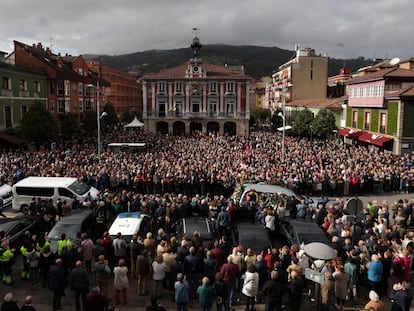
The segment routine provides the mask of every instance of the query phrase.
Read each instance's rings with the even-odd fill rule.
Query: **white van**
[[[12,205],[12,188],[10,185],[3,183],[0,180],[0,195],[3,200],[3,207],[5,208]]]
[[[14,210],[18,210],[27,215],[29,211],[29,203],[33,198],[45,200],[49,200],[52,199],[55,205],[59,197],[63,201],[71,202],[76,198],[82,202],[90,195],[94,200],[97,196],[99,191],[95,188],[91,187],[75,178],[71,177],[27,177],[12,186],[13,197],[12,206]]]

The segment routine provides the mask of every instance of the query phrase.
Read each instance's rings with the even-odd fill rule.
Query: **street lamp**
[[[99,101],[100,93],[99,81],[98,79],[96,87],[97,91],[97,103],[96,107],[97,119],[97,147],[98,161],[100,161],[101,151],[101,118],[107,115],[107,113],[105,112],[100,113],[100,105]],[[89,83],[87,87],[90,89],[94,89],[94,85]]]
[[[283,122],[282,139],[282,161],[286,160],[285,159],[285,140],[286,120],[286,98],[288,90],[293,86],[291,83],[287,83],[284,85],[283,92],[283,112],[279,112],[278,115],[278,116],[282,118]]]
[[[286,127],[285,114],[284,116],[285,110],[283,113],[281,112],[278,113],[278,116],[282,118],[283,121],[282,126],[282,161],[284,161],[285,145],[285,125]]]

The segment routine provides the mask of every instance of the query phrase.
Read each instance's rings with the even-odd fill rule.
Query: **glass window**
[[[60,80],[58,81],[57,90],[57,94],[60,95],[64,95],[64,81]]]
[[[210,92],[217,92],[217,82],[211,82],[210,85]]]
[[[159,101],[158,106],[158,116],[161,117],[165,117],[166,115],[166,103],[163,99],[162,101]]]
[[[84,92],[83,87],[83,83],[80,82],[79,85],[79,95],[82,96],[83,96]]]
[[[70,94],[70,81],[65,81],[65,96],[69,96]]]
[[[27,91],[27,81],[22,79],[20,80],[19,81],[19,90],[22,91]]]
[[[58,99],[58,113],[64,113],[65,111],[65,100],[63,99]]]
[[[50,100],[49,103],[49,110],[52,112],[56,111],[55,110],[55,102],[52,100]]]
[[[234,82],[228,82],[227,85],[227,92],[229,93],[233,93],[234,91]]]
[[[180,93],[182,92],[182,83],[180,82],[176,82],[175,87],[175,92]]]
[[[209,114],[212,115],[216,115],[217,113],[217,99],[210,99],[209,104]]]
[[[11,90],[11,79],[7,77],[3,77],[2,80],[2,89],[7,90]]]
[[[159,92],[165,92],[165,82],[159,82],[158,84]]]
[[[370,126],[371,114],[370,112],[365,112],[365,117],[364,130],[368,131],[370,130]]]
[[[33,91],[37,93],[41,92],[40,91],[40,83],[38,81],[34,81],[33,84]]]

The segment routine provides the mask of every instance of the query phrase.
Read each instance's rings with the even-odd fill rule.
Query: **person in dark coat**
[[[183,270],[188,282],[190,286],[190,299],[196,299],[196,291],[198,286],[199,274],[202,270],[202,262],[199,257],[198,255],[197,257],[196,251],[194,247],[190,247],[190,254],[185,257],[183,265]]]
[[[223,278],[223,274],[221,272],[217,272],[215,276],[215,281],[213,285],[214,287],[215,292],[216,302],[217,311],[222,311],[222,310],[224,306],[224,311],[229,311],[230,307],[228,303],[229,302],[230,286]]]
[[[83,311],[87,310],[87,295],[89,291],[89,280],[88,275],[86,271],[82,266],[82,261],[76,261],[76,268],[72,270],[70,274],[69,283],[71,287],[75,294],[75,302],[76,310],[81,310],[80,297],[82,297]]]
[[[65,273],[62,267],[62,259],[55,259],[55,264],[50,267],[48,272],[48,276],[47,283],[49,289],[53,291],[53,306],[51,310],[56,311],[61,309],[61,297],[65,295],[64,291],[65,287]]]
[[[304,282],[302,279],[294,269],[291,273],[291,280],[288,285],[289,310],[292,311],[297,311],[301,310],[302,297],[302,293],[304,289]]]
[[[283,283],[279,280],[278,276],[279,276],[277,271],[274,270],[270,272],[271,279],[265,282],[262,288],[262,292],[265,298],[265,311],[277,311],[281,310],[282,297],[283,293]]]
[[[42,251],[40,255],[39,262],[39,270],[42,280],[42,285],[44,289],[47,285],[47,281],[49,269],[55,262],[55,258],[54,254],[50,251],[50,246],[45,246]]]
[[[36,309],[32,304],[32,297],[33,296],[29,295],[25,297],[25,303],[22,305],[21,310],[22,311],[36,311]]]
[[[409,311],[412,299],[412,296],[407,287],[407,283],[406,282],[402,282],[400,283],[395,283],[391,292],[389,297],[392,304],[390,310],[393,311]]]
[[[9,292],[4,296],[4,300],[0,307],[0,310],[3,311],[20,311],[20,309],[17,305],[17,301],[15,299],[13,294]]]
[[[105,296],[101,294],[100,288],[97,286],[90,291],[92,292],[87,295],[87,301],[88,309],[90,310],[99,311],[103,311],[107,310],[108,306],[108,301],[105,297]]]

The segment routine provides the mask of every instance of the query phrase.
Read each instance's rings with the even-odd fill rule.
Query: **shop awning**
[[[342,128],[338,130],[338,134],[342,136],[348,136],[350,131],[350,129],[348,128]]]
[[[358,139],[358,137],[362,132],[362,131],[354,129],[347,128],[343,128],[338,130],[338,134],[342,136],[348,137],[354,139]]]
[[[380,135],[367,133],[368,132],[362,132],[360,136],[359,135],[358,140],[372,144],[382,147],[385,143],[390,141],[394,139]]]

